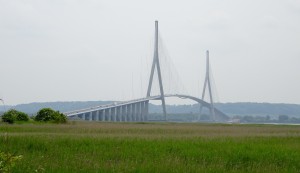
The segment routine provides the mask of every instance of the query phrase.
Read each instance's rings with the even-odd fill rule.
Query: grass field
[[[65,125],[47,124],[31,124],[9,125],[0,124],[0,150],[23,155],[23,159],[14,167],[13,172],[273,172],[300,172],[300,126],[254,125],[194,124],[166,123],[108,123],[86,122],[71,122]]]

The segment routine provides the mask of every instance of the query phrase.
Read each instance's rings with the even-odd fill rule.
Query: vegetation
[[[2,134],[0,140],[1,144],[0,156],[0,173],[7,173],[11,172],[13,167],[15,166],[16,162],[22,159],[22,155],[18,155],[12,154],[8,152],[5,152],[1,151],[3,149],[7,149],[8,141],[8,137],[7,133],[3,135]]]
[[[299,123],[300,125],[300,118],[290,117],[286,115],[280,115],[279,114],[278,119],[271,119],[269,115],[265,116],[251,116],[247,115],[249,116],[233,116],[233,119],[238,119],[243,123]]]
[[[62,123],[66,123],[67,121],[67,117],[63,114],[58,111],[55,111],[50,108],[44,108],[40,110],[35,117],[35,120],[38,121],[48,122],[51,121],[49,122]]]
[[[269,115],[272,119],[276,118],[277,120],[278,115],[287,115],[290,117],[300,118],[300,105],[294,104],[281,104],[259,103],[215,103],[216,108],[229,115],[239,115],[244,116],[248,115],[255,116],[264,116]],[[11,107],[13,106],[6,105],[7,108],[13,108],[17,110],[25,112],[30,115],[35,114],[41,109],[47,107],[51,108],[55,110],[59,110],[61,112],[66,112],[70,111],[75,110],[112,103],[112,101],[88,101],[86,102],[54,102],[36,103],[22,104],[18,105]],[[199,114],[199,104],[195,104],[193,105],[167,105],[167,112],[170,114]],[[161,106],[157,105],[149,104],[149,111],[151,114],[160,113],[162,112]],[[0,104],[0,111],[5,109]],[[203,110],[203,114],[204,113],[208,114],[208,111]]]
[[[55,111],[49,108],[43,108],[38,112],[36,116],[32,116],[32,119],[36,121],[43,122],[66,123],[67,121],[67,117],[63,114],[58,111]],[[12,109],[10,109],[10,110],[6,112],[1,116],[2,120],[2,121],[7,123],[12,124],[16,122],[28,122],[30,119],[28,115],[22,112]]]
[[[8,110],[10,111],[5,112],[2,116],[2,121],[5,122],[12,124],[13,123],[16,121],[29,121],[29,116],[26,114],[22,112],[12,109]]]
[[[17,156],[10,153],[5,153],[1,151],[0,152],[0,172],[2,173],[6,173],[11,172],[12,168],[15,166],[16,162],[22,158],[22,156],[21,155]]]
[[[66,124],[32,124],[0,125],[0,134],[7,133],[9,139],[7,144],[0,143],[0,148],[9,152],[23,155],[23,159],[13,168],[11,172],[135,172],[273,172],[300,172],[300,126],[248,125],[197,124],[155,123],[108,123],[86,122],[71,122]]]

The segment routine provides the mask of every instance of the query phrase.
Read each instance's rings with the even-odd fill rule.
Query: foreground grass
[[[191,124],[155,123],[151,124],[113,123],[100,123],[72,122],[66,125],[44,124],[0,125],[0,132],[1,136],[0,149],[16,154],[23,155],[23,159],[18,163],[12,172],[136,172],[300,172],[300,126],[245,125]]]

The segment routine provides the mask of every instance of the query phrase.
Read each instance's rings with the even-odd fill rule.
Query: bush
[[[22,159],[22,156],[21,155],[17,156],[9,153],[5,153],[0,151],[0,172],[2,173],[11,172],[11,170],[15,165],[18,160]]]
[[[26,113],[18,111],[14,109],[12,109],[6,112],[2,115],[2,121],[5,122],[12,124],[16,121],[29,121],[29,117]]]
[[[29,117],[26,113],[22,112],[18,112],[17,117],[16,115],[16,120],[19,121],[29,121]]]
[[[39,110],[36,116],[35,115],[35,120],[38,121],[50,122],[61,123],[66,123],[67,121],[67,117],[63,114],[58,111],[55,111],[50,108],[44,108],[40,110]]]

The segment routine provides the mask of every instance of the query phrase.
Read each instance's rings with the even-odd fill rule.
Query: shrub
[[[66,116],[58,111],[55,111],[50,108],[44,108],[40,110],[39,110],[36,116],[35,115],[35,120],[38,121],[40,121],[49,122],[49,121],[57,123],[66,123],[67,121],[67,120]]]
[[[29,121],[29,117],[26,113],[18,111],[14,109],[10,109],[9,111],[5,112],[2,116],[2,121],[5,122],[12,124],[13,123],[16,121]]]
[[[16,120],[19,121],[29,121],[29,117],[26,113],[22,112],[18,112],[17,117],[16,115]]]
[[[9,153],[5,153],[0,151],[0,172],[2,173],[11,172],[11,170],[15,165],[18,160],[22,159],[22,156],[21,155],[17,156]]]
[[[8,124],[13,124],[15,120],[15,117],[14,116],[10,114],[4,113],[2,116],[2,121],[5,122],[10,123]]]

